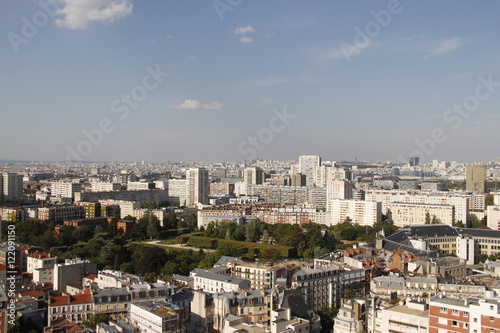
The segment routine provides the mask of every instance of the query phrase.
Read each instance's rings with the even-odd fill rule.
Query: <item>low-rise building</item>
[[[304,268],[293,275],[292,282],[292,288],[299,288],[307,305],[314,309],[318,309],[325,305],[332,307],[339,307],[341,298],[343,297],[347,289],[350,289],[353,293],[357,292],[363,294],[366,287],[366,277],[364,269],[342,268],[338,266],[332,265],[328,267],[321,267],[313,269],[308,268]]]
[[[497,299],[483,299],[479,300],[474,298],[460,299],[450,298],[441,294],[431,298],[429,304],[430,308],[429,319],[429,333],[450,332],[496,333],[500,332],[500,301]]]
[[[375,300],[371,299],[371,305],[368,310],[367,323],[367,333],[374,333],[397,332],[404,332],[427,333],[429,324],[428,320],[429,312],[427,304],[420,302],[411,301],[407,302],[402,301],[395,304],[391,304],[386,302],[381,303],[379,300]]]
[[[206,291],[212,293],[224,292],[233,291],[248,290],[251,286],[251,282],[248,280],[223,274],[216,273],[208,270],[198,270],[194,275],[194,289]]]
[[[143,302],[132,303],[130,310],[130,319],[133,325],[137,328],[139,332],[156,333],[175,333],[183,331],[183,323],[181,313],[181,309],[173,304],[165,301],[143,301]]]
[[[84,321],[88,320],[93,313],[94,309],[94,305],[90,289],[87,289],[83,294],[77,295],[64,294],[63,296],[58,296],[50,297],[48,304],[48,322],[51,326],[51,322],[59,318],[65,318],[76,323],[81,323]]]

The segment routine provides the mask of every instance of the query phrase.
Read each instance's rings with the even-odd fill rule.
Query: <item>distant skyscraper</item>
[[[209,187],[209,175],[208,171],[204,168],[191,168],[186,171],[186,206],[191,207],[195,207],[199,203],[208,203]]]
[[[299,158],[299,173],[306,175],[306,186],[314,186],[316,168],[321,165],[321,157],[317,155],[300,155]]]
[[[481,193],[485,193],[486,177],[486,165],[466,165],[466,191],[468,192]]]
[[[23,184],[23,176],[16,173],[3,173],[2,178],[2,183],[1,190],[2,194],[0,197],[3,197],[3,202],[8,201],[20,200],[22,196]]]
[[[418,156],[414,156],[409,158],[409,162],[410,166],[418,166],[420,163],[419,158]]]
[[[263,184],[264,178],[264,174],[263,170],[259,167],[249,167],[244,169],[243,174],[244,182],[248,185],[258,185]]]

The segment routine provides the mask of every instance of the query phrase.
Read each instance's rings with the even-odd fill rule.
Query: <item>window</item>
[[[452,312],[453,315],[459,315],[459,310],[453,309]],[[454,289],[453,287],[452,290]]]
[[[468,313],[469,312],[463,311],[462,315],[464,316],[462,317],[468,317]]]
[[[447,313],[447,308],[441,307],[440,310],[441,313]]]
[[[458,322],[455,320],[452,321],[452,326],[457,327],[458,327]]]

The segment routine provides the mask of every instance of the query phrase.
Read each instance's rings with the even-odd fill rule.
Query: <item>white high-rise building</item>
[[[321,164],[321,157],[318,155],[300,155],[299,158],[299,173],[306,175],[306,186],[314,186],[315,178],[315,171]]]
[[[191,168],[186,171],[186,206],[191,207],[195,207],[199,203],[208,203],[209,189],[209,175],[208,171],[204,168]]]
[[[327,201],[334,199],[353,199],[353,182],[348,180],[334,180],[327,183]]]
[[[52,182],[51,185],[51,195],[54,196],[64,198],[74,198],[76,192],[81,192],[83,186],[79,183],[63,182]]]
[[[20,200],[22,196],[23,184],[23,176],[16,173],[3,173],[2,177],[1,188],[0,186],[1,191],[0,200],[2,196],[4,201],[11,200]]]

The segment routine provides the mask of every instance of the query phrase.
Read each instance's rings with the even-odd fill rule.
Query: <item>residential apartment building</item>
[[[344,299],[337,315],[334,319],[334,324],[333,333],[364,333],[366,325],[366,301],[359,299],[346,299],[345,301]]]
[[[349,180],[335,180],[327,182],[327,201],[334,199],[353,199],[353,182]]]
[[[232,291],[237,292],[243,290],[248,290],[251,286],[251,282],[248,280],[223,274],[216,273],[209,270],[199,270],[193,275],[194,279],[194,290],[202,290],[211,293],[225,292]]]
[[[186,206],[191,207],[195,207],[199,203],[208,203],[209,187],[209,174],[207,169],[201,168],[191,168],[186,171]]]
[[[382,203],[382,213],[386,214],[390,203],[407,203],[431,205],[445,205],[454,207],[454,222],[462,221],[465,224],[468,219],[469,213],[469,207],[470,195],[460,194],[451,194],[446,192],[424,193],[412,191],[390,190],[367,190],[365,194],[365,200],[370,201],[377,201]],[[419,223],[423,223],[426,221],[424,220]]]
[[[54,196],[64,198],[73,198],[75,197],[75,193],[83,191],[82,190],[82,184],[69,182],[57,181],[59,182],[52,182],[51,185],[51,195]]]
[[[252,263],[241,261],[236,261],[230,265],[232,276],[247,280],[251,282],[251,288],[262,289],[268,289],[276,287],[276,279],[283,279],[288,287],[291,283],[292,277],[301,268],[299,262],[286,262],[274,264],[270,263]]]
[[[317,155],[300,155],[299,158],[299,166],[298,173],[306,175],[306,186],[315,186],[315,171],[317,167],[320,167],[321,163],[321,157]]]
[[[364,292],[366,280],[365,269],[345,269],[332,265],[331,266],[312,269],[308,268],[303,268],[292,276],[292,288],[300,288],[304,299],[307,305],[314,309],[318,309],[325,305],[332,307],[339,307],[341,298],[343,297],[346,289]]]
[[[441,294],[431,298],[429,304],[430,308],[429,317],[429,333],[452,332],[491,333],[496,333],[500,332],[500,301],[496,299],[476,299],[472,298],[462,299],[454,299]]]
[[[466,191],[474,193],[485,193],[486,177],[486,165],[466,165]]]
[[[61,318],[65,318],[76,323],[82,323],[82,322],[90,319],[90,316],[94,314],[94,306],[90,289],[86,289],[83,294],[77,295],[72,295],[68,294],[61,296],[53,296],[49,298],[48,307],[48,325],[50,326],[52,321]]]
[[[426,218],[437,220],[440,223],[452,226],[454,225],[454,219],[455,215],[454,210],[454,206],[448,205],[417,204],[414,203],[387,203],[387,208],[391,213],[391,217],[395,226],[401,227],[411,225],[418,225],[426,222]]]
[[[352,221],[354,223],[362,225],[371,226],[381,220],[381,203],[372,201],[347,200],[339,199],[333,199],[328,202],[327,211],[331,213],[331,225],[335,225],[344,222],[348,216]]]
[[[170,202],[179,203],[180,206],[184,206],[186,203],[186,196],[187,190],[186,183],[186,179],[169,179],[168,182],[168,201]]]
[[[120,183],[106,182],[90,182],[91,186],[90,191],[95,192],[117,191],[118,191],[122,190],[122,186]]]
[[[158,205],[161,202],[168,200],[168,190],[162,189],[154,189],[150,190],[124,191],[113,191],[91,192],[77,192],[75,195],[75,201],[96,202],[108,201],[113,200],[132,201],[137,202],[140,204],[151,202],[153,202]]]
[[[180,308],[171,303],[164,301],[144,301],[142,302],[132,303],[130,309],[130,319],[133,325],[137,328],[140,333],[178,333],[183,332],[183,322]]]
[[[491,229],[496,230],[500,230],[500,206],[496,205],[491,205],[487,207],[487,226]]]
[[[23,176],[16,173],[3,173],[0,177],[0,203],[7,201],[13,201],[20,200],[22,196],[23,190]]]
[[[67,220],[84,219],[86,215],[86,209],[82,206],[54,206],[48,207],[38,208],[38,219],[42,221],[52,221],[59,224]]]
[[[367,333],[403,332],[427,333],[429,324],[429,310],[427,304],[422,302],[410,301],[399,304],[392,305],[386,302],[381,304],[380,300],[371,299],[371,305],[367,312]]]

